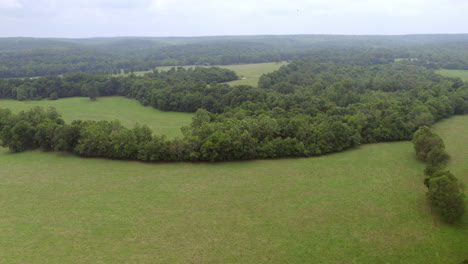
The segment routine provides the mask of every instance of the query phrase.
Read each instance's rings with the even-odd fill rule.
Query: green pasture
[[[365,145],[345,152],[314,158],[309,158],[219,163],[147,163],[78,158],[69,154],[32,152],[10,154],[4,149],[0,151],[0,263],[10,264],[25,263],[276,263],[459,263],[468,258],[468,218],[455,227],[441,223],[431,212],[426,202],[423,170],[424,164],[416,161],[411,142],[396,142]],[[457,116],[439,123],[435,128],[445,141],[449,152],[453,157],[450,167],[459,179],[467,181],[468,140],[467,135],[468,116]]]
[[[444,69],[440,69],[435,71],[438,74],[443,75],[449,77],[458,77],[462,79],[463,81],[468,82],[468,70],[454,70]]]
[[[468,115],[463,116],[455,116],[437,123],[434,127],[436,133],[443,138],[447,150],[451,157],[451,161],[448,168],[454,173],[456,177],[464,182],[467,187],[468,185]],[[468,189],[466,189],[464,193],[468,195]]]
[[[120,120],[123,125],[132,128],[136,123],[148,125],[156,134],[163,134],[171,138],[182,135],[180,128],[190,124],[193,114],[176,112],[166,112],[155,109],[151,107],[144,107],[138,101],[122,97],[114,96],[116,97],[99,97],[96,101],[92,101],[88,98],[83,97],[65,98],[57,100],[25,101],[8,100],[0,99],[0,108],[8,108],[15,112],[29,109],[35,106],[40,106],[44,107],[53,106],[61,113],[65,121],[69,122],[73,120]]]
[[[257,86],[260,76],[266,73],[269,73],[278,70],[282,66],[287,64],[287,62],[274,62],[270,63],[263,63],[247,64],[225,65],[218,65],[217,67],[228,69],[236,72],[241,79],[239,80],[228,82],[229,84],[234,85],[246,85]],[[157,67],[157,69],[163,71],[167,71],[174,67],[170,66],[165,66],[163,67]],[[136,74],[142,75],[147,72],[137,72]],[[196,66],[183,66],[185,68],[194,67]]]
[[[287,64],[287,62],[276,62],[272,63],[266,63],[250,64],[234,65],[218,66],[220,67],[229,69],[235,71],[241,79],[241,80],[232,81],[227,83],[234,85],[246,85],[257,86],[259,78],[264,74],[272,72],[278,70],[282,66]]]

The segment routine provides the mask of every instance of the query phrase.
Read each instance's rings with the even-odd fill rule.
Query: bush
[[[443,147],[443,145],[436,145],[427,155],[427,162],[430,166],[437,167],[441,167],[446,166],[450,158],[449,154],[447,153]]]
[[[430,202],[432,206],[440,215],[445,221],[449,223],[453,223],[460,219],[463,215],[465,210],[464,203],[464,194],[461,192],[460,187],[455,177],[448,171],[438,172],[436,177],[429,178],[428,185],[429,190],[428,195]]]
[[[57,100],[58,98],[58,96],[56,92],[52,92],[54,93],[51,93],[49,99],[52,100]]]
[[[440,137],[432,132],[428,127],[422,127],[414,133],[413,140],[414,148],[419,159],[426,161],[428,163],[423,173],[428,177],[423,181],[428,189],[427,194],[433,209],[448,223],[453,223],[460,219],[464,213],[465,209],[464,204],[464,196],[462,189],[455,176],[447,170],[444,170],[450,158],[445,149],[444,143]]]

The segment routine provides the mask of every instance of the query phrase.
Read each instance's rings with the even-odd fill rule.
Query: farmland
[[[0,222],[0,263],[270,263],[303,263],[313,261],[319,263],[457,263],[466,258],[467,217],[459,226],[446,225],[432,215],[426,202],[422,171],[424,165],[416,160],[411,142],[396,142],[365,145],[348,151],[316,158],[310,158],[218,163],[162,163],[156,164],[98,159],[84,159],[61,153],[42,153],[37,151],[9,154],[3,149],[0,153],[0,178],[2,218]],[[467,141],[465,132],[468,119],[467,115],[450,118],[436,125],[436,132],[442,136],[453,159],[449,167],[462,180],[466,182]]]
[[[263,74],[272,72],[278,69],[282,66],[287,64],[287,62],[271,62],[267,63],[260,63],[244,64],[222,65],[217,65],[217,67],[228,69],[236,72],[241,79],[239,80],[228,82],[228,84],[233,85],[246,85],[257,86],[259,78]],[[163,66],[155,68],[161,71],[167,71],[173,68],[178,68],[175,66]],[[137,76],[142,76],[153,71],[137,71],[133,73]],[[187,66],[181,66],[184,68],[189,68],[198,67],[195,65],[191,65]],[[117,74],[120,75],[130,75],[127,73],[125,74]],[[203,67],[212,67],[210,66],[200,66]]]
[[[438,69],[440,70],[436,70],[435,72],[441,75],[443,75],[449,77],[458,77],[462,79],[463,81],[468,82],[468,70],[454,70],[442,69]]]
[[[468,141],[468,134],[465,132],[468,131],[468,118],[465,114],[465,116],[456,116],[447,120],[443,120],[435,125],[435,130],[443,139],[448,151],[451,156],[451,162],[449,167],[455,174],[460,179],[466,184],[468,183],[468,164],[467,160],[468,154],[468,148],[466,144]]]
[[[61,113],[64,120],[70,122],[73,120],[119,120],[123,125],[132,128],[136,123],[148,125],[156,134],[162,134],[171,138],[182,135],[180,128],[190,124],[193,114],[176,112],[165,112],[149,107],[145,107],[136,101],[122,97],[115,96],[113,97],[99,97],[97,101],[91,101],[87,98],[83,97],[65,98],[58,100],[27,101],[5,100],[0,100],[0,108],[8,108],[15,112],[27,110],[35,106],[50,107],[54,107]]]
[[[278,69],[282,66],[287,64],[287,62],[274,62],[270,63],[259,63],[249,64],[227,65],[220,65],[216,67],[228,69],[236,72],[238,76],[242,78],[242,79],[234,81],[228,82],[229,84],[234,85],[248,85],[257,86],[258,81],[261,75],[267,73],[272,72]],[[158,67],[156,68],[165,72],[173,67],[167,66],[169,67]],[[186,68],[194,67],[196,66],[183,66]],[[138,72],[136,74],[142,74],[145,72]]]
[[[466,186],[468,179],[468,84],[433,73],[467,79],[466,70],[433,70],[448,68],[468,69],[467,34],[449,36],[293,36],[255,36],[192,38],[54,40],[24,39],[0,40],[2,63],[0,67],[0,200],[0,263],[381,263],[461,263],[467,259],[468,216],[462,214],[464,198],[459,191],[456,178]],[[428,130],[420,142],[428,157],[418,160],[411,140],[415,130],[430,125],[446,144]],[[217,65],[232,63],[216,68],[169,71],[170,67],[159,67],[158,74],[144,74],[158,65]],[[63,123],[53,112],[37,109],[21,114],[12,114],[35,107],[55,107],[67,123]],[[129,129],[138,123],[148,125],[154,133],[144,128]],[[72,120],[104,120],[100,122],[77,122],[69,125]],[[454,214],[452,222],[443,217],[446,212]],[[457,178],[442,171],[446,166]]]

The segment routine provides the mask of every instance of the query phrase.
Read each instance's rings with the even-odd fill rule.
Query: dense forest
[[[0,78],[21,77],[31,77],[49,75],[57,75],[74,72],[104,74],[150,70],[158,66],[209,65],[221,65],[247,63],[290,61],[312,56],[321,62],[339,62],[343,59],[352,59],[357,51],[368,54],[360,60],[376,59],[382,61],[388,61],[396,59],[408,59],[414,64],[427,68],[468,69],[468,34],[456,35],[417,35],[395,36],[341,36],[319,35],[275,36],[239,36],[178,38],[174,37],[146,38],[103,38],[81,39],[45,39],[23,38],[0,38]]]
[[[183,138],[168,140],[162,135],[154,135],[145,125],[126,129],[118,121],[110,122],[77,121],[66,125],[55,110],[38,108],[16,114],[2,109],[0,116],[0,140],[4,146],[15,152],[37,148],[49,151],[69,151],[82,156],[151,161],[222,161],[261,158],[304,157],[340,151],[364,143],[404,140],[409,140],[417,129],[452,115],[468,113],[468,85],[457,78],[449,78],[437,75],[433,71],[407,61],[389,62],[378,55],[354,52],[348,56],[330,56],[329,62],[323,62],[320,58],[310,57],[295,61],[274,72],[260,77],[258,88],[249,86],[230,86],[222,82],[238,79],[234,72],[216,67],[206,68],[199,67],[186,69],[180,67],[164,72],[155,71],[142,76],[131,75],[118,77],[78,73],[37,78],[7,79],[0,80],[0,97],[21,100],[85,96],[95,99],[99,96],[118,95],[134,98],[142,103],[162,110],[196,112],[191,125],[183,128]]]

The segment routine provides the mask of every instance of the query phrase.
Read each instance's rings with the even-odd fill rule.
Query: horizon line
[[[263,37],[269,37],[292,36],[351,36],[364,37],[368,36],[379,37],[404,36],[434,35],[468,35],[468,31],[464,33],[420,33],[398,34],[310,34],[304,33],[306,34],[251,34],[215,35],[203,35],[181,36],[174,35],[160,36],[132,36],[128,35],[114,36],[105,36],[83,37],[65,37],[49,36],[45,37],[23,36],[16,36],[0,37],[0,39],[13,38],[21,38],[44,39],[86,39],[109,38],[199,38],[222,37],[256,37],[254,36]]]

